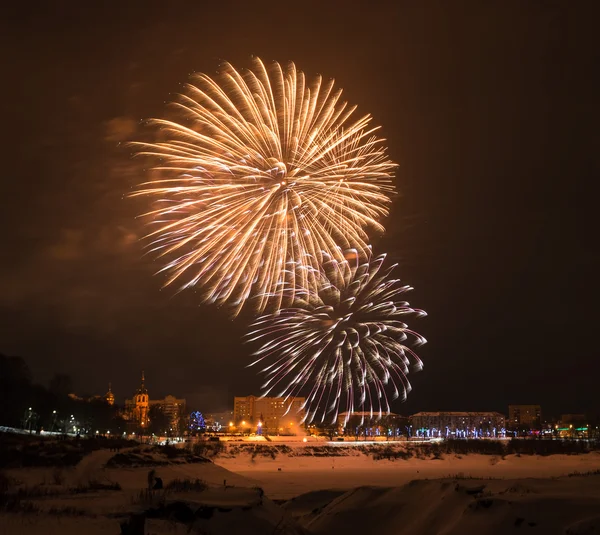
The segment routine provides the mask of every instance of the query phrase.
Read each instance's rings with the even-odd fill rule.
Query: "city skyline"
[[[539,404],[509,402],[502,408],[490,409],[486,407],[479,407],[475,410],[464,411],[460,407],[444,408],[439,408],[432,410],[415,409],[409,413],[400,411],[398,414],[390,412],[398,416],[409,417],[419,414],[435,414],[444,413],[469,414],[498,413],[506,418],[507,425],[518,425],[522,423],[530,425],[536,422],[538,426],[542,423],[558,420],[567,416],[582,416],[597,419],[600,415],[589,409],[579,413],[573,413],[563,410],[553,413],[549,411],[542,412]],[[267,401],[274,400],[283,405],[283,398],[266,397],[262,398],[259,394],[250,393],[242,396],[235,395],[228,405],[216,409],[212,406],[194,406],[193,411],[200,411],[205,414],[231,414],[231,420],[242,420],[242,416],[236,417],[238,399],[241,404],[245,404],[251,398],[253,403],[259,400],[259,409],[250,409],[250,414],[266,412],[267,409],[262,409],[260,403],[263,399]],[[112,383],[108,382],[108,391],[104,394],[92,393],[85,393],[83,397],[78,397],[78,391],[68,394],[80,400],[91,400],[106,399],[110,405],[115,404],[126,410],[131,410],[131,406],[135,405],[135,397],[140,392],[140,388],[132,388],[130,392],[123,395],[115,396],[112,387]],[[170,390],[165,394],[150,394],[150,389],[145,389],[149,404],[163,402],[169,397],[176,401],[182,401],[185,407],[185,399],[179,400],[173,395],[174,391]],[[142,388],[144,389],[146,380],[144,371],[142,369]],[[525,419],[518,415],[520,410],[527,411]],[[356,411],[352,414],[368,414],[372,411]],[[530,410],[538,412],[533,416],[527,414]],[[342,417],[343,413],[339,413],[338,420]],[[252,421],[260,419],[248,417]],[[304,401],[304,398],[293,398],[300,400]],[[399,408],[406,407],[405,403]],[[378,415],[377,410],[372,413]],[[299,419],[297,415],[294,419]]]

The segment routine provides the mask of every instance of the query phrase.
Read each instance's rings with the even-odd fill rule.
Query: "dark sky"
[[[392,158],[399,163],[396,183],[400,192],[386,225],[388,232],[374,247],[400,263],[399,276],[415,287],[410,303],[428,311],[430,317],[411,324],[430,341],[420,352],[426,367],[411,378],[414,389],[406,404],[394,407],[400,413],[437,409],[506,411],[508,402],[540,402],[545,413],[600,411],[597,388],[600,371],[598,344],[598,247],[597,196],[592,195],[592,183],[598,181],[600,145],[597,71],[600,59],[592,2],[364,2],[354,9],[349,2],[145,2],[102,2],[102,8],[85,8],[85,2],[54,2],[51,9],[30,3],[3,13],[2,184],[0,291],[0,353],[24,356],[38,381],[46,383],[55,371],[71,374],[78,392],[104,393],[110,380],[120,403],[136,389],[141,368],[145,369],[151,397],[170,393],[185,397],[200,410],[215,410],[232,404],[232,396],[257,393],[260,379],[244,367],[250,351],[239,341],[245,330],[244,318],[231,322],[221,310],[198,306],[198,294],[160,290],[163,281],[152,258],[143,257],[141,222],[134,218],[145,206],[125,196],[143,177],[120,142],[145,136],[140,120],[165,114],[165,104],[194,70],[213,74],[223,59],[245,68],[254,54],[266,60],[292,61],[307,74],[334,77],[348,100],[382,124]]]

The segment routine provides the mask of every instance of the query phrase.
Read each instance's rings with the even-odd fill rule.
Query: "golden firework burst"
[[[200,73],[174,105],[183,113],[180,121],[160,119],[150,121],[161,129],[160,141],[137,144],[139,153],[153,158],[155,177],[132,194],[152,197],[153,207],[144,215],[153,227],[148,234],[150,249],[166,261],[161,271],[169,272],[166,284],[177,282],[181,288],[202,285],[208,302],[229,303],[235,316],[250,299],[258,312],[291,304],[297,294],[316,292],[320,267],[326,257],[343,262],[345,250],[354,249],[360,259],[368,258],[369,231],[384,231],[380,220],[388,214],[394,166],[368,115],[356,119],[356,107],[341,101],[341,91],[319,77],[309,83],[293,63],[284,68],[275,62],[268,67],[257,58],[252,69],[240,72],[227,63],[215,79]]]

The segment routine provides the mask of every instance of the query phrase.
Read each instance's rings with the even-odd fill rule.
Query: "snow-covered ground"
[[[347,490],[360,486],[399,486],[416,479],[433,479],[456,476],[466,477],[514,479],[523,478],[543,478],[556,477],[575,472],[587,472],[600,470],[600,453],[591,453],[584,455],[522,456],[509,455],[504,458],[473,454],[461,456],[449,455],[440,460],[431,459],[385,460],[375,461],[364,455],[337,457],[291,457],[282,455],[274,459],[257,456],[254,460],[247,453],[231,458],[215,458],[215,464],[235,473],[258,482],[271,499],[289,499],[300,494],[316,490],[333,489]]]
[[[92,481],[118,483],[124,491],[138,491],[147,487],[147,474],[152,467],[140,468],[106,468],[105,463],[116,454],[107,450],[98,450],[83,458],[79,464],[72,468],[59,469],[64,481],[60,487],[69,488],[80,486]],[[219,486],[223,485],[244,487],[257,486],[259,482],[231,472],[211,462],[206,463],[176,464],[155,467],[156,475],[162,478],[165,485],[175,479],[201,479],[210,485]],[[28,487],[41,486],[51,488],[57,468],[21,468],[4,471],[8,476]]]
[[[105,464],[116,453],[102,450],[89,454],[75,468],[60,470],[62,482],[56,485],[56,468],[7,469],[4,473],[22,487],[46,494],[29,500],[36,508],[33,512],[0,514],[0,535],[40,535],[119,534],[121,522],[128,519],[130,514],[179,502],[194,511],[200,508],[210,509],[210,518],[197,518],[193,520],[194,532],[250,535],[273,532],[278,525],[284,534],[299,535],[303,533],[285,511],[266,497],[257,487],[258,482],[230,472],[210,462],[172,464],[165,466],[130,468],[105,468]],[[148,473],[151,468],[166,486],[174,480],[202,480],[209,488],[201,492],[156,491],[147,493]],[[155,535],[189,533],[189,527],[159,518],[146,520],[146,533]],[[77,493],[72,490],[90,483],[120,484],[121,490],[105,490]]]
[[[554,479],[487,480],[420,480],[398,487],[360,487],[334,497],[311,493],[290,502],[283,507],[297,519],[299,524],[314,535],[353,534],[373,533],[375,525],[378,533],[389,533],[407,535],[502,535],[522,532],[549,535],[589,535],[600,533],[600,475]],[[306,505],[317,506],[307,513]]]
[[[61,470],[61,484],[56,484],[56,468],[17,469],[4,472],[19,481],[21,487],[40,489],[49,494],[32,500],[36,508],[35,512],[0,514],[0,535],[35,535],[116,534],[120,532],[119,524],[132,513],[170,506],[182,507],[193,517],[187,524],[149,516],[146,520],[145,535],[196,533],[253,535],[265,533],[331,535],[339,533],[368,533],[375,525],[386,533],[421,535],[479,533],[483,535],[495,535],[535,527],[538,533],[580,535],[598,533],[600,529],[600,475],[566,477],[567,474],[600,471],[600,452],[582,455],[522,456],[447,455],[442,459],[375,460],[363,452],[351,448],[344,457],[302,456],[298,445],[274,458],[246,453],[215,458],[214,462],[174,463],[153,468],[166,486],[175,479],[202,480],[208,484],[207,490],[146,493],[149,467],[129,468],[106,468],[105,464],[116,453],[101,450],[88,455],[74,468]],[[69,490],[92,482],[118,483],[122,490],[103,490],[75,494]],[[282,507],[271,500],[288,500]],[[162,455],[150,452],[158,459]]]

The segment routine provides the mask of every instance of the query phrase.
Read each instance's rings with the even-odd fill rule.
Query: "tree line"
[[[34,433],[46,431],[93,434],[97,431],[104,435],[110,430],[112,434],[123,433],[126,424],[119,414],[119,408],[108,404],[104,399],[81,400],[68,396],[73,390],[72,379],[66,374],[56,374],[49,383],[48,387],[34,383],[30,368],[22,357],[0,354],[0,426],[22,428]]]

